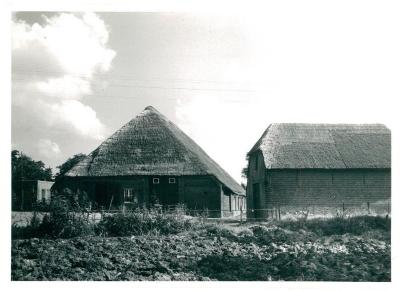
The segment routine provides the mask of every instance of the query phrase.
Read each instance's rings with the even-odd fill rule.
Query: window
[[[138,203],[136,195],[134,195],[134,192],[132,188],[125,188],[123,189],[124,197],[124,202],[127,203]]]
[[[169,178],[169,184],[175,184],[176,182],[175,178]]]
[[[159,184],[159,178],[153,178],[152,182],[153,180],[153,184]]]

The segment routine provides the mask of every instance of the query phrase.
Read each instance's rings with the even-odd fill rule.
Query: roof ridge
[[[261,143],[264,138],[268,133],[270,128],[274,125],[278,125],[275,123],[271,123],[273,124],[269,124],[266,129],[261,136],[253,146],[247,154],[247,156],[251,154],[255,151],[260,148]]]

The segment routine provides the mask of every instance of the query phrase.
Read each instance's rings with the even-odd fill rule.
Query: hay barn
[[[197,145],[193,140],[153,107],[149,106],[137,116],[117,131],[84,159],[67,172],[54,189],[67,188],[76,191],[86,192],[92,201],[95,208],[118,209],[135,205],[148,206],[154,204],[160,204],[165,206],[184,204],[190,209],[208,209],[210,214],[217,217],[235,214],[246,202],[244,189]]]
[[[342,204],[351,205],[357,205],[373,203],[379,201],[390,201],[391,193],[391,134],[389,129],[383,125],[375,124],[362,125],[344,124],[271,124],[248,153],[247,210],[248,217],[261,217],[268,216],[268,212],[259,209],[269,209],[282,206],[337,206]]]

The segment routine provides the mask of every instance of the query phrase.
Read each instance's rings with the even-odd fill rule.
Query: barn
[[[188,136],[152,106],[148,106],[137,116],[117,131],[86,157],[65,174],[55,189],[66,188],[78,192],[85,192],[93,202],[93,208],[118,209],[134,206],[147,206],[158,204],[166,207],[184,203],[187,208],[201,210],[207,209],[210,215],[218,217],[231,215],[237,213],[246,202],[244,189],[212,159]]]
[[[268,216],[268,210],[283,206],[295,206],[299,207],[318,206],[325,207],[343,205],[368,205],[382,201],[390,201],[391,193],[391,132],[386,126],[378,124],[293,124],[277,123],[269,126],[248,154],[247,193],[248,217],[258,218]]]

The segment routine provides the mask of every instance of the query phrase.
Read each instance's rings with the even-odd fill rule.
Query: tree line
[[[11,155],[12,185],[15,186],[19,182],[26,180],[36,180],[53,181],[57,179],[63,175],[81,160],[87,156],[81,153],[75,155],[69,158],[63,163],[57,167],[58,171],[54,176],[52,169],[50,167],[46,167],[45,163],[42,161],[36,161],[27,155],[18,150],[12,150]]]

